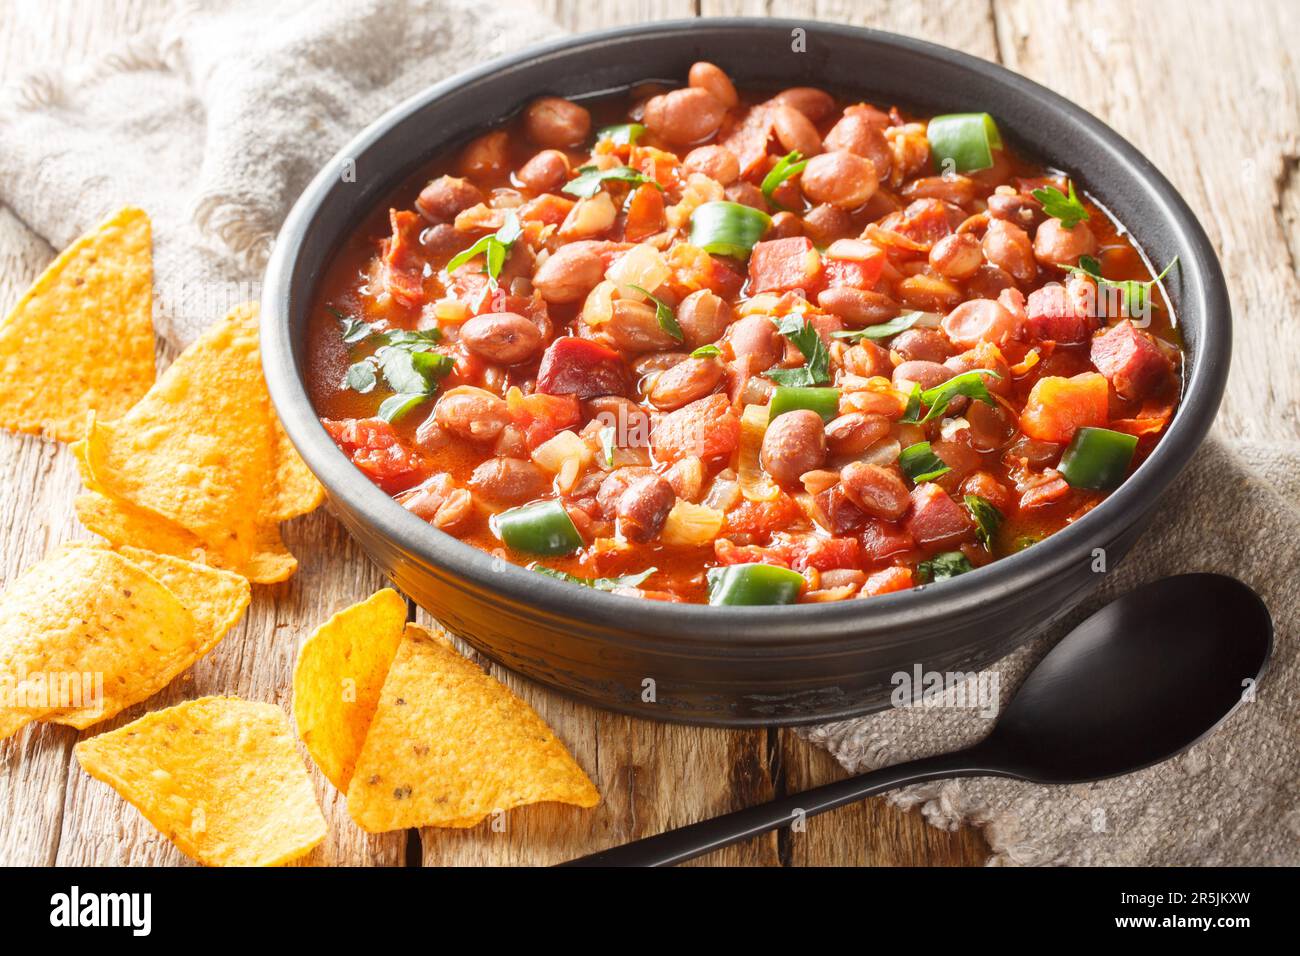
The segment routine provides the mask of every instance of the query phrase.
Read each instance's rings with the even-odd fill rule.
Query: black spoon
[[[1097,611],[1066,636],[1027,676],[988,737],[967,749],[881,769],[586,856],[562,866],[660,866],[678,863],[791,823],[900,786],[949,777],[1002,776],[1043,784],[1081,783],[1131,773],[1173,757],[1209,734],[1251,693],[1272,649],[1273,625],[1265,604],[1247,585],[1227,576],[1202,573],[1176,576],[1144,585]]]

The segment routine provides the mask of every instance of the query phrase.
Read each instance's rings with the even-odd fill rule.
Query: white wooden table
[[[1293,39],[1300,34],[1300,5],[1291,0],[1196,0],[1181,4],[1051,0],[893,0],[742,2],[738,0],[550,0],[542,4],[570,31],[590,30],[622,23],[702,15],[762,15],[841,21],[917,36],[1004,64],[1054,89],[1100,117],[1137,145],[1181,189],[1219,250],[1231,288],[1238,337],[1232,374],[1217,429],[1224,436],[1300,438],[1300,173],[1300,61]],[[561,698],[495,670],[537,708],[592,776],[606,799],[595,812],[539,805],[510,814],[507,830],[427,831],[368,837],[350,824],[341,799],[317,773],[316,782],[331,829],[330,839],[306,862],[393,865],[547,863],[815,785],[843,774],[830,758],[789,731],[727,731],[671,727],[604,713]],[[79,735],[69,728],[39,725],[0,745],[0,864],[182,864],[185,858],[116,796],[81,772],[70,752]],[[164,692],[94,731],[203,693],[230,693],[287,706],[297,640],[333,611],[373,592],[383,578],[323,511],[286,526],[286,541],[301,561],[300,573],[283,585],[257,589],[250,613],[210,656]],[[805,832],[771,835],[706,857],[714,865],[978,864],[988,851],[974,828],[945,834],[877,799],[812,820]],[[61,541],[87,536],[74,519],[71,504],[80,485],[71,458],[61,445],[0,432],[0,576],[5,582]],[[0,84],[37,66],[72,63],[166,16],[166,7],[137,0],[58,2],[0,0]],[[0,311],[7,310],[55,253],[39,237],[40,223],[23,224],[0,205]]]

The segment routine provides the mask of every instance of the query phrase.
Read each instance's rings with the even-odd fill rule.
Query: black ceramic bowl
[[[940,672],[976,670],[1005,654],[1072,608],[1098,584],[1092,552],[1104,547],[1111,567],[1131,547],[1163,491],[1179,476],[1212,422],[1229,365],[1231,324],[1226,286],[1210,243],[1183,200],[1152,164],[1104,124],[1061,97],[996,65],[920,41],[846,26],[766,19],[708,19],[663,23],[580,36],[527,50],[440,83],[388,112],[346,146],[304,191],[281,231],[267,274],[263,302],[263,355],[271,395],[292,440],[328,491],[332,509],[396,585],[473,646],[517,672],[597,705],[650,718],[736,726],[810,722],[850,717],[887,706],[893,674],[920,666]],[[303,385],[304,332],[314,289],[333,250],[386,193],[422,165],[510,115],[541,93],[580,97],[658,77],[682,83],[691,62],[713,60],[745,87],[812,85],[929,112],[990,111],[1014,145],[1074,175],[1129,228],[1152,262],[1180,261],[1167,285],[1187,347],[1185,396],[1168,431],[1137,472],[1099,507],[1041,544],[956,579],[864,601],[771,608],[718,608],[647,601],[591,591],[513,566],[438,531],[404,510],[353,467],[321,428]],[[806,52],[792,52],[794,30],[805,30]],[[349,161],[356,163],[355,183],[339,175]]]

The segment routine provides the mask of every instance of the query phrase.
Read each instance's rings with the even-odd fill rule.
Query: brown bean
[[[773,102],[793,108],[816,124],[831,113],[835,107],[834,97],[822,90],[811,87],[794,87],[782,91],[773,98]]]
[[[435,405],[434,414],[436,422],[443,430],[459,437],[475,441],[494,441],[511,420],[507,404],[503,399],[486,390],[470,386],[457,386],[444,393]]]
[[[838,286],[823,290],[817,297],[817,303],[824,310],[842,319],[846,324],[858,327],[878,324],[898,315],[900,308],[897,302],[882,293],[845,286]]]
[[[654,379],[646,398],[657,408],[664,411],[671,411],[682,407],[713,392],[725,377],[725,369],[722,363],[715,358],[688,358],[661,373]]]
[[[653,97],[645,105],[643,120],[647,128],[657,136],[671,144],[685,145],[703,140],[717,132],[726,114],[726,107],[704,88],[689,87]]]
[[[996,218],[991,220],[982,241],[983,253],[988,262],[1002,269],[1020,283],[1027,283],[1037,275],[1037,267],[1031,242],[1025,230],[1014,224]]]
[[[910,505],[910,495],[908,487],[896,470],[883,466],[853,461],[841,471],[841,484],[846,495],[860,509],[868,515],[892,521],[900,518]]]
[[[725,191],[726,198],[730,201],[745,205],[766,212],[768,207],[765,197],[757,186],[749,182],[741,181],[728,186]]]
[[[1058,219],[1052,218],[1045,221],[1039,226],[1033,242],[1033,253],[1038,262],[1046,266],[1064,267],[1077,266],[1081,256],[1095,254],[1098,247],[1097,239],[1085,221],[1077,223],[1067,230]]]
[[[772,216],[770,227],[764,237],[769,240],[785,238],[796,238],[803,235],[803,224],[799,217],[791,211],[783,210],[776,213]]]
[[[559,189],[567,180],[569,171],[569,163],[564,153],[553,149],[548,149],[539,152],[529,159],[519,170],[516,175],[521,183],[536,193],[545,193]]]
[[[936,199],[959,206],[966,206],[976,197],[976,183],[968,177],[954,174],[948,175],[921,177],[913,180],[903,187],[900,193],[905,199],[912,201],[919,199]]]
[[[892,380],[895,388],[906,393],[912,391],[912,384],[918,384],[924,390],[932,388],[949,380],[955,373],[938,362],[914,360],[901,362],[894,370]]]
[[[823,145],[827,151],[841,150],[850,152],[868,159],[874,167],[879,179],[886,179],[891,171],[892,161],[892,151],[881,129],[860,114],[846,112],[824,138]]]
[[[533,277],[532,282],[534,287],[548,303],[563,303],[574,302],[584,298],[604,278],[605,264],[599,252],[602,244],[592,241],[580,241],[565,244],[558,249],[542,264]]]
[[[836,456],[849,456],[861,453],[888,435],[891,428],[890,422],[884,416],[860,412],[850,412],[839,416],[826,424],[825,430],[829,451]]]
[[[462,211],[483,202],[484,198],[482,192],[466,179],[444,175],[427,184],[416,199],[416,206],[428,217],[436,222],[450,222]]]
[[[814,156],[822,151],[821,138],[816,128],[804,113],[789,105],[778,105],[773,113],[773,127],[777,140],[785,151],[798,151],[805,157]]]
[[[852,217],[847,211],[831,204],[825,203],[816,206],[805,215],[803,222],[805,232],[816,244],[825,246],[837,239],[849,236],[855,232]]]
[[[514,365],[533,358],[541,347],[542,339],[540,331],[530,319],[514,313],[503,312],[481,314],[470,319],[461,326],[460,341],[474,354],[488,361],[504,365]]]
[[[800,475],[824,465],[827,453],[827,443],[822,419],[817,413],[806,409],[798,409],[780,415],[768,425],[761,447],[760,458],[763,467],[776,481],[786,484],[796,484]]]
[[[947,278],[964,279],[974,275],[983,261],[983,256],[980,241],[968,233],[956,233],[941,238],[931,249],[928,259],[931,267]]]
[[[723,70],[710,62],[702,61],[694,63],[688,73],[688,86],[704,89],[727,109],[733,109],[739,105],[739,97],[733,83]]]
[[[618,499],[617,510],[618,528],[623,537],[632,542],[646,542],[657,536],[662,529],[668,514],[676,502],[676,495],[669,483],[660,475],[652,473],[635,478]]]
[[[989,299],[974,299],[962,303],[952,310],[942,321],[942,329],[952,343],[963,348],[972,348],[983,340],[1000,346],[1018,334],[1021,324],[1020,320],[997,301]]]
[[[730,185],[738,179],[740,171],[739,161],[732,151],[722,146],[711,144],[694,148],[683,159],[683,168],[689,173],[698,173],[714,180],[724,186]]]
[[[532,140],[541,146],[559,148],[579,145],[588,137],[591,127],[590,114],[586,109],[568,100],[557,97],[543,97],[531,103],[525,111],[524,118],[525,131]]]
[[[901,333],[891,340],[889,347],[905,360],[917,360],[935,362],[941,362],[955,354],[957,350],[940,329],[912,328]]]
[[[867,202],[875,193],[879,183],[875,168],[870,161],[858,155],[841,150],[836,150],[810,159],[801,176],[801,183],[804,194],[815,203],[828,203],[846,209],[853,209]]]
[[[545,495],[551,489],[551,481],[547,474],[531,461],[515,458],[494,457],[482,463],[474,469],[468,483],[470,488],[483,499],[493,504],[516,505],[528,502]]]
[[[624,493],[631,484],[642,477],[655,474],[648,466],[623,466],[615,469],[605,476],[599,487],[596,497],[596,502],[599,513],[611,521],[617,517],[619,503]]]
[[[749,358],[749,370],[754,373],[767,370],[781,358],[786,350],[775,325],[769,317],[761,315],[751,315],[732,323],[726,334],[726,339],[736,359]]]
[[[610,320],[601,327],[616,347],[625,352],[640,353],[662,350],[676,345],[678,340],[659,324],[656,307],[653,303],[627,298],[613,300]]]
[[[728,303],[710,290],[700,289],[690,294],[679,304],[676,317],[684,336],[684,343],[692,349],[715,342],[724,334],[734,319],[733,311]]]
[[[895,293],[902,304],[907,308],[927,312],[942,313],[958,304],[962,299],[962,292],[953,282],[945,278],[924,273],[917,273],[898,282],[895,288]]]
[[[509,166],[509,133],[504,130],[497,130],[480,136],[467,145],[461,155],[459,162],[459,169],[462,174],[473,179],[482,178],[493,178],[504,174]]]
[[[1031,197],[1020,194],[995,193],[987,199],[988,212],[992,217],[1007,221],[1027,231],[1033,231],[1045,220],[1046,216],[1039,202]]]

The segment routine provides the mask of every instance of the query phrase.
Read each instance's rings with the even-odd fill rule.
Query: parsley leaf
[[[936,478],[952,470],[932,450],[930,442],[924,441],[911,445],[901,451],[898,460],[899,466],[916,485]]]
[[[915,405],[912,399],[918,398],[915,387],[901,422],[912,424],[923,424],[942,416],[953,398],[961,394],[993,406],[994,400],[986,385],[985,376],[1001,380],[1001,374],[987,369],[980,369],[960,374],[939,385],[919,393],[919,402],[929,407],[924,417],[919,417],[919,404]]]
[[[372,328],[367,322],[344,314],[338,310],[331,307],[327,309],[340,322],[342,342],[351,345],[363,340],[371,334]]]
[[[945,580],[973,570],[973,566],[963,553],[958,551],[940,553],[928,560],[921,562],[917,567],[917,574],[922,583]]]
[[[654,567],[648,568],[643,572],[615,577],[587,578],[577,576],[541,565],[534,564],[529,566],[531,570],[561,580],[608,592],[623,587],[638,587],[653,574],[658,570]]]
[[[830,381],[829,364],[829,352],[814,326],[802,314],[793,314],[776,321],[778,331],[796,346],[806,360],[806,365],[792,369],[774,369],[763,373],[770,379],[782,385],[798,387],[816,386]]]
[[[500,272],[513,245],[522,234],[522,228],[514,212],[508,212],[503,226],[495,233],[481,238],[468,248],[454,256],[444,267],[449,274],[479,255],[485,256],[485,271],[489,278],[489,286],[495,290]]]
[[[1129,317],[1145,314],[1153,287],[1165,277],[1178,261],[1178,256],[1174,257],[1154,279],[1148,281],[1132,280],[1111,280],[1102,276],[1100,261],[1093,256],[1080,256],[1079,266],[1069,268],[1068,272],[1087,274],[1099,283],[1121,290],[1123,297],[1125,314]]]
[[[639,123],[626,123],[628,124],[613,125],[600,129],[596,135],[597,141],[608,140],[616,145],[634,145],[646,131],[646,127]]]
[[[722,353],[721,349],[715,344],[706,344],[696,349],[690,353],[690,357],[700,359],[719,357]]]
[[[563,192],[582,198],[591,198],[600,190],[603,183],[610,180],[626,182],[632,184],[652,183],[658,188],[663,188],[632,167],[622,166],[602,170],[595,166],[588,165],[579,168],[577,176],[562,188]]]
[[[372,391],[377,383],[374,364],[368,360],[363,360],[349,366],[345,376],[345,384],[347,388],[363,394]]]
[[[1003,522],[1003,516],[999,509],[986,499],[978,495],[968,494],[962,497],[966,507],[970,513],[976,524],[977,539],[983,544],[986,549],[992,550],[992,542]]]
[[[919,311],[914,311],[902,314],[885,322],[859,329],[837,331],[832,333],[833,337],[850,341],[855,343],[864,339],[877,340],[891,337],[909,329],[917,323],[926,313]]]
[[[1062,226],[1068,229],[1090,218],[1086,209],[1077,197],[1072,179],[1068,186],[1068,196],[1055,187],[1048,186],[1032,191],[1031,195],[1041,203],[1045,212],[1050,216],[1060,220]]]
[[[671,308],[665,303],[640,286],[630,285],[629,287],[649,298],[655,306],[656,314],[656,319],[661,329],[667,333],[680,343],[684,338],[684,334],[677,321]]]
[[[788,180],[802,172],[807,165],[807,161],[798,150],[793,150],[778,160],[763,180],[761,186],[762,193],[772,207],[779,210],[785,208],[773,198],[774,191]]]

